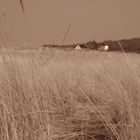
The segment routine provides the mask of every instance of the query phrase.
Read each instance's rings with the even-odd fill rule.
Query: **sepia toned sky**
[[[127,38],[140,37],[140,0],[23,0],[26,15],[25,19],[23,14],[18,0],[0,0],[0,10],[4,9],[7,17],[7,22],[10,29],[9,36],[14,39],[16,43],[21,45],[24,42],[29,42],[31,46],[36,46],[49,43],[61,44],[64,37],[67,29],[69,25],[72,25],[65,40],[64,44],[83,42],[91,40],[95,40],[100,41],[108,39],[120,39]],[[3,17],[0,11],[0,20],[2,21]],[[2,30],[3,26],[0,27],[0,33]]]

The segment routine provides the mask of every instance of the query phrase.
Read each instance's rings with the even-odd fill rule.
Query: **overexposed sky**
[[[25,20],[18,0],[0,0],[0,9],[5,9],[7,17],[7,22],[10,28],[10,35],[18,44],[22,44],[26,41],[29,41],[32,46],[36,46],[49,43],[53,43],[60,44],[62,41],[69,24],[72,24],[70,29],[67,37],[64,43],[67,44],[87,41],[95,39],[97,41],[109,39],[120,39],[127,38],[140,37],[140,7],[139,9],[140,4],[140,0],[23,0],[26,16]],[[3,26],[0,27],[0,33],[2,30]],[[2,14],[0,14],[0,18],[2,21]]]

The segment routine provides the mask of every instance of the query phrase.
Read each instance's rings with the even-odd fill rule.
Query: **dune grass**
[[[140,61],[140,56],[137,54],[127,54],[127,58],[123,53],[114,53],[108,52],[108,53],[92,51],[72,51],[54,50],[49,49],[45,51],[31,51],[27,52],[21,51],[1,51],[0,58],[0,139],[3,140],[139,140],[140,138]]]
[[[0,140],[139,140],[140,138],[140,60],[140,56],[137,54],[127,54],[119,53],[88,51],[68,51],[49,49],[45,51],[23,50],[16,51],[14,50],[0,50]],[[9,36],[9,27],[6,20],[6,12],[3,10],[3,16],[4,20],[1,33],[5,34],[0,35],[4,46],[14,45],[14,41]],[[26,23],[25,8],[22,0],[19,0]]]

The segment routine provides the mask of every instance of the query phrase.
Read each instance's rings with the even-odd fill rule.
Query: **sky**
[[[66,38],[63,44],[69,44],[73,43],[84,42],[92,40],[100,41],[107,40],[125,39],[137,37],[140,37],[140,7],[139,9],[140,1],[138,0],[23,0],[25,12],[25,16],[23,15],[19,1],[20,0],[0,0],[0,28],[1,36],[5,36],[4,28],[6,29],[2,23],[4,18],[2,10],[6,15],[6,21],[9,29],[7,33],[10,39],[11,37],[19,46],[27,42],[32,46],[39,46],[45,44],[61,44],[63,40],[69,25],[71,25]]]

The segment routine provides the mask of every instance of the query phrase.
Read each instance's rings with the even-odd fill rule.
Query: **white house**
[[[109,50],[109,46],[107,45],[103,46],[102,46],[97,49],[100,51],[108,51]]]
[[[75,50],[81,50],[82,49],[80,45],[78,45],[80,44],[76,45]]]

